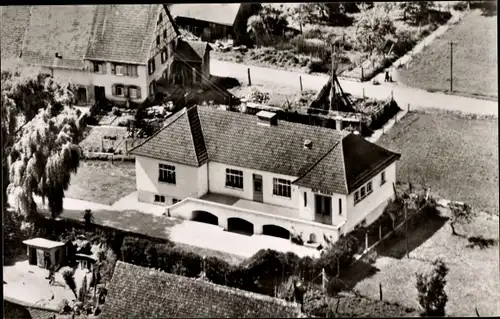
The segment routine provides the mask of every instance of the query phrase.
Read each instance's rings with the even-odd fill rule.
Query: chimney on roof
[[[258,123],[259,125],[272,126],[276,126],[278,121],[277,114],[272,112],[266,111],[261,111],[256,114],[258,118]]]
[[[311,149],[312,147],[312,141],[310,140],[305,140],[304,143],[304,149]]]

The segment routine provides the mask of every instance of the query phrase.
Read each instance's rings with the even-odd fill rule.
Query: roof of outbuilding
[[[108,287],[108,292],[101,316],[101,318],[174,318],[178,317],[187,318],[256,318],[260,317],[287,318],[295,318],[300,316],[300,306],[283,300],[224,286],[218,285],[198,279],[190,278],[167,273],[118,261],[116,265],[112,279]]]
[[[204,4],[200,3],[192,4],[184,3],[186,4],[172,4],[168,5],[168,9],[174,18],[179,17],[184,17],[204,21],[225,25],[232,26],[234,23],[241,5],[241,3],[211,4]]]
[[[275,173],[298,178],[294,183],[298,185],[330,192],[349,194],[363,182],[394,161],[399,159],[399,155],[367,141],[363,137],[325,128],[283,121],[271,126],[258,125],[259,120],[256,116],[214,109],[207,107],[196,106],[186,111],[185,109],[175,114],[171,118],[159,132],[132,150],[131,154],[194,166],[200,166],[209,160],[228,165]],[[306,140],[311,142],[309,147],[303,146]]]
[[[54,241],[43,238],[34,238],[23,241],[23,244],[36,247],[49,249],[57,247],[63,246],[66,244],[58,241]]]

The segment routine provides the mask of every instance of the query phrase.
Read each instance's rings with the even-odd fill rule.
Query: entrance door
[[[37,266],[43,268],[44,268],[45,264],[45,258],[44,251],[40,249],[38,249],[36,250],[37,254]]]
[[[87,103],[87,92],[86,88],[80,87],[77,91],[77,104],[80,105],[86,105]]]
[[[35,248],[31,247],[29,247],[29,264],[32,265],[36,265],[37,263],[37,250]]]
[[[263,202],[263,193],[262,176],[258,174],[253,174],[253,189],[254,193],[253,200],[259,202]]]
[[[324,224],[328,224],[331,225],[332,223],[332,201],[330,196],[316,195],[315,196],[315,220]]]
[[[101,100],[105,98],[105,88],[101,86],[94,86],[94,90],[95,98],[96,102]]]

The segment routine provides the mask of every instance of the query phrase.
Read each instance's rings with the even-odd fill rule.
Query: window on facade
[[[307,207],[307,192],[304,192],[304,207]]]
[[[163,195],[155,195],[155,197],[154,201],[156,202],[165,203],[165,196]]]
[[[354,204],[358,203],[359,202],[372,193],[372,181],[370,181],[368,182],[357,190],[354,194]]]
[[[167,32],[165,28],[163,31],[163,36],[164,40],[167,40]]]
[[[94,62],[94,72],[96,73],[105,74],[106,72],[106,63],[104,62]]]
[[[176,184],[175,166],[170,165],[166,164],[159,164],[159,175],[158,180],[161,182],[172,184]]]
[[[163,17],[162,13],[160,13],[159,18],[157,22],[157,24],[159,24],[163,21]]]
[[[160,42],[160,36],[158,36],[160,35],[156,36],[156,45],[160,45],[161,40]]]
[[[123,97],[125,96],[125,86],[120,84],[117,84],[112,86],[112,93],[114,96]]]
[[[230,169],[226,169],[226,184],[225,182],[226,187],[231,187],[241,189],[243,189],[243,172],[238,170]]]
[[[137,99],[141,98],[140,89],[139,87],[134,86],[130,86],[129,89],[129,97],[133,99]]]
[[[273,194],[279,196],[284,197],[291,198],[291,182],[288,180],[277,178],[273,178]]]
[[[127,65],[127,74],[128,76],[137,77],[138,75],[138,66],[136,65]]]
[[[166,49],[163,49],[161,52],[161,63],[164,63],[167,59],[167,53]]]
[[[116,75],[123,75],[121,76],[125,75],[125,69],[123,65],[116,65],[115,69]]]
[[[175,198],[173,198],[172,201],[173,204],[175,204],[179,202],[181,200],[179,200]]]
[[[154,58],[152,59],[148,62],[148,71],[150,75],[154,73],[155,69],[155,62]]]
[[[385,171],[381,173],[381,181],[380,185],[381,185],[385,184],[386,180]]]
[[[155,82],[154,80],[150,83],[149,88],[149,95],[152,96],[154,95],[155,89]]]
[[[339,197],[338,203],[339,207],[338,205],[339,215],[342,215],[342,201]]]

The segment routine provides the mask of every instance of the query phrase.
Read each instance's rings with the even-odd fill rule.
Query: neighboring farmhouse
[[[123,318],[124,316],[136,318],[202,318],[293,318],[304,317],[301,313],[300,305],[280,299],[215,284],[199,279],[185,277],[117,261],[112,279],[108,287],[108,292],[101,316],[101,318]]]
[[[161,130],[131,151],[136,157],[136,180],[139,200],[169,206],[168,210],[171,215],[216,224],[226,229],[258,234],[262,233],[288,238],[293,230],[300,232],[309,243],[325,243],[325,236],[334,241],[357,226],[371,223],[380,216],[388,200],[394,196],[393,184],[396,180],[396,162],[401,156],[364,140],[362,136],[325,128],[277,120],[275,113],[261,111],[256,116],[196,106],[181,111],[170,117]]]
[[[195,5],[191,4],[171,4],[167,6],[178,26],[190,32],[199,37],[204,41],[212,42],[219,39],[231,39],[238,43],[245,42],[247,35],[247,26],[248,18],[260,10],[262,5],[253,3],[246,3],[206,4],[200,3]]]
[[[178,84],[186,86],[200,84],[203,78],[209,77],[209,66],[205,50],[199,50],[204,44],[196,44],[196,49],[181,39],[180,34],[170,14],[164,5],[83,5],[2,7],[2,28],[1,32],[2,52],[2,62],[12,61],[41,67],[43,72],[54,77],[72,81],[78,87],[77,98],[79,105],[91,105],[102,98],[125,104],[127,100],[139,103],[161,91],[158,84],[160,80],[164,86]]]

